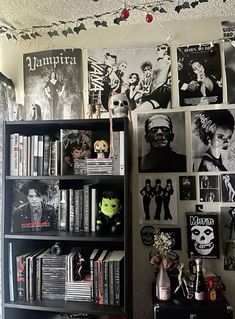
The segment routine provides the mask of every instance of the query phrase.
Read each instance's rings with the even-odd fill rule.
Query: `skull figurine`
[[[194,242],[194,246],[196,251],[201,255],[207,256],[206,255],[210,254],[214,247],[214,242],[213,244],[214,236],[214,232],[212,227],[208,226],[193,226],[191,230],[192,234],[192,237],[191,237]]]
[[[123,93],[119,93],[111,96],[111,100],[110,107],[114,118],[115,117],[123,117],[128,116],[128,112],[130,108],[130,104],[128,99],[126,95]]]

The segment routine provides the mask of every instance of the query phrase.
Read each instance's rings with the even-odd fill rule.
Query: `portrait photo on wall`
[[[217,175],[202,175],[204,176],[199,176],[199,181],[200,189],[199,187],[200,193],[200,201],[203,202],[220,202],[220,189],[219,176]]]
[[[140,173],[149,172],[186,172],[186,153],[185,130],[185,116],[184,112],[165,112],[163,113],[138,113],[137,116],[138,162],[138,169]]]
[[[223,109],[213,110],[192,111],[191,114],[192,140],[192,149],[193,171],[206,171],[210,172],[227,171],[235,171],[235,148],[234,121],[235,109]]]
[[[26,120],[41,120],[72,119],[82,118],[83,114],[82,69],[82,53],[81,49],[61,49],[57,50],[53,50],[29,53],[23,55],[24,81],[24,103],[26,110]]]
[[[229,241],[233,240],[235,243],[235,206],[231,206],[227,207],[221,207],[221,231],[223,235],[223,240],[225,241]]]
[[[194,176],[179,176],[179,186],[180,200],[196,200],[196,177]]]
[[[222,202],[235,202],[235,174],[222,174],[221,176],[222,194]]]
[[[205,43],[203,44],[181,46],[177,49],[178,77],[180,106],[190,106],[208,104],[217,104],[223,102],[222,87],[221,62],[220,48],[218,43]]]
[[[203,258],[208,259],[220,259],[219,240],[218,215],[217,213],[195,213],[187,212],[186,215],[187,235],[188,249],[188,253],[190,257],[190,252],[194,252],[194,256]]]
[[[222,21],[223,41],[224,39],[223,47],[224,45],[225,66],[226,77],[227,85],[227,101],[230,105],[235,103],[235,88],[234,84],[235,78],[235,66],[234,68],[235,62],[235,40],[234,42],[235,34],[235,21]]]
[[[163,224],[176,225],[178,222],[177,199],[177,189],[176,178],[171,176],[161,175],[156,175],[155,177],[143,176],[139,176],[138,183],[138,189],[139,199],[138,201],[140,209],[140,223],[153,224]]]
[[[170,47],[166,44],[153,44],[143,48],[133,47],[110,49],[94,49],[88,50],[88,81],[89,103],[95,109],[95,105],[101,105],[101,112],[108,112],[108,107],[109,99],[113,92],[120,93],[125,93],[130,102],[131,110],[139,109],[144,110],[151,110],[159,108],[171,108],[171,64]]]
[[[225,246],[224,251],[224,270],[228,270],[235,271],[235,242],[233,243],[225,243],[224,246]]]
[[[171,249],[174,250],[182,250],[181,232],[181,229],[179,228],[167,228],[163,227],[165,228],[160,228],[160,231],[166,233],[170,234],[171,238],[173,238],[173,245]]]
[[[37,232],[58,230],[58,214],[60,198],[59,184],[59,180],[16,180],[13,185],[12,192],[12,232]]]

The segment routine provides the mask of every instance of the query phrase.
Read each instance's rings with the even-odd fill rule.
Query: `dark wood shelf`
[[[21,179],[28,180],[92,180],[96,180],[98,181],[93,181],[98,183],[100,179],[104,180],[114,179],[120,179],[120,180],[124,179],[124,176],[122,175],[66,175],[60,176],[62,175],[54,176],[8,176],[10,175],[6,176],[6,180],[23,180]]]
[[[30,310],[44,311],[57,312],[64,312],[62,313],[71,312],[79,312],[93,314],[121,315],[125,315],[123,308],[117,307],[115,306],[101,305],[88,302],[67,302],[63,300],[44,300],[40,301],[24,301],[8,302],[4,303],[4,307],[7,308],[21,309]]]

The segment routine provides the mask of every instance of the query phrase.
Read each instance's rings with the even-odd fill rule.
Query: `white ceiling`
[[[119,16],[125,1],[127,8],[142,5],[143,10],[138,10],[134,9],[130,11],[130,15],[127,21],[120,23],[132,24],[141,23],[145,23],[145,15],[148,8],[143,6],[150,4],[152,7],[159,3],[164,2],[162,6],[168,13],[164,13],[154,12],[154,18],[160,21],[176,19],[190,19],[217,16],[228,16],[235,15],[235,0],[226,0],[225,4],[222,0],[210,0],[200,3],[194,8],[184,9],[177,13],[174,7],[179,4],[183,4],[186,0],[165,0],[160,1],[142,0],[100,0],[96,1],[92,0],[0,0],[0,25],[8,26],[12,26],[17,29],[16,33],[23,29],[30,29],[34,26],[47,26],[60,21],[72,21],[73,23],[67,23],[72,27],[78,18],[85,18],[83,22],[87,28],[95,27],[94,22],[96,19],[94,15],[102,14],[100,21],[104,20],[107,21],[108,26],[113,25],[114,18]],[[198,0],[187,0],[189,4]],[[37,29],[40,33],[47,29]]]

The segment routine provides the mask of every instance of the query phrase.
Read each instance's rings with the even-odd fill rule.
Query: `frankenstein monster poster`
[[[215,213],[186,213],[187,231],[188,253],[193,252],[195,256],[207,259],[220,259],[219,250],[219,240],[218,219],[218,215]]]
[[[25,95],[24,102],[26,110],[26,116],[27,120],[61,119],[81,118],[83,113],[82,107],[83,103],[82,92],[82,73],[81,50],[79,49],[61,49],[59,50],[54,50],[30,53],[24,54],[23,58],[24,72],[24,91]]]

